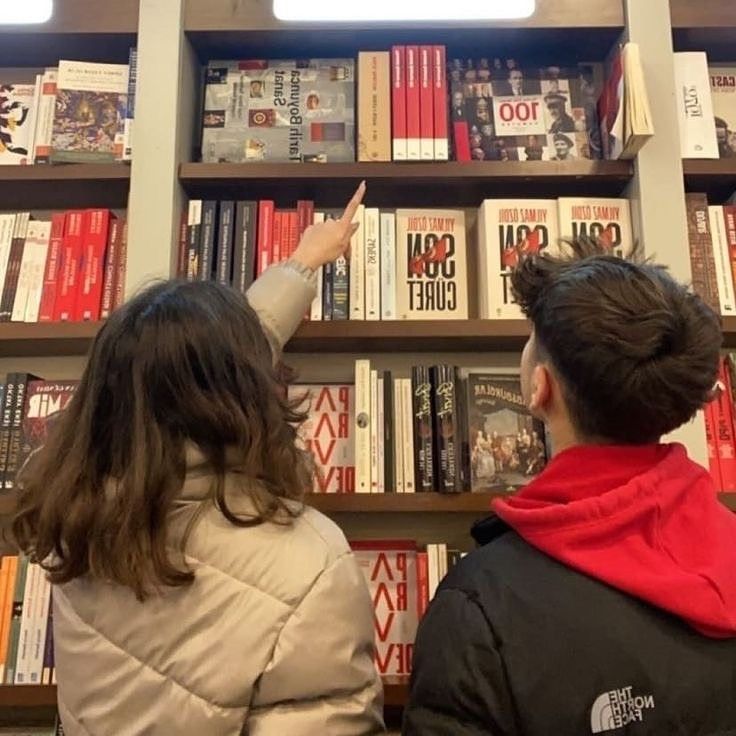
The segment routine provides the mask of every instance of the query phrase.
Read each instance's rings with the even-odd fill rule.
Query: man
[[[719,155],[720,158],[731,158],[736,157],[736,136],[729,130],[728,123],[720,117],[715,117],[715,122]]]
[[[524,85],[524,78],[523,71],[519,68],[511,68],[508,73],[507,79],[493,83],[493,91],[495,96],[521,96],[525,94]]]
[[[570,133],[575,131],[575,123],[573,118],[566,112],[566,97],[561,94],[548,94],[544,99],[551,122],[549,130],[549,134],[566,133]]]
[[[493,504],[497,516],[476,525],[473,536],[484,546],[467,556],[442,583],[419,629],[404,736],[589,736],[595,734],[650,736],[736,734],[736,515],[719,502],[708,472],[688,458],[684,446],[661,443],[661,438],[689,420],[712,398],[722,338],[718,318],[703,302],[654,264],[638,265],[606,254],[588,241],[574,243],[575,260],[542,255],[523,260],[511,278],[516,299],[531,322],[532,333],[521,358],[522,393],[532,413],[545,422],[555,451],[546,469],[514,497]]]
[[[575,144],[572,139],[566,135],[560,133],[553,135],[553,143],[556,155],[550,160],[557,161],[565,161],[574,160],[575,156],[570,153]]]

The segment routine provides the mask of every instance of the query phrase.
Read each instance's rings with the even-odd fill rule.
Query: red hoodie
[[[493,510],[527,542],[563,564],[677,616],[704,635],[715,638],[736,637],[736,515],[719,502],[707,471],[689,459],[681,444],[637,446],[578,446],[558,454],[537,478],[512,498],[495,501]]]

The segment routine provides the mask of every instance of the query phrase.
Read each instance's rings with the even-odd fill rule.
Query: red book
[[[419,59],[419,46],[406,46],[406,93],[407,139],[407,160],[421,160],[421,133]]]
[[[86,225],[87,213],[79,210],[73,210],[66,213],[65,225],[57,294],[54,310],[54,321],[69,321],[73,320],[77,294],[79,275],[78,271],[83,245],[83,238]]]
[[[62,255],[65,221],[65,213],[55,213],[52,217],[51,235],[44,275],[44,282],[39,312],[39,322],[50,322],[54,320],[54,312],[59,280],[59,271],[62,259]]]
[[[297,202],[298,224],[298,230],[299,240],[307,228],[313,224],[314,214],[314,202],[310,200],[300,200]]]
[[[116,276],[120,267],[120,262],[123,225],[117,217],[111,217],[109,235],[104,274],[100,315],[100,319],[108,319],[113,309]],[[184,229],[186,233],[186,221]]]
[[[443,45],[432,46],[433,61],[432,66],[432,77],[434,104],[434,123],[433,127],[434,137],[434,160],[449,160],[448,102],[448,94],[446,68],[446,51]]]
[[[420,94],[420,160],[434,160],[434,111],[433,66],[433,46],[419,46],[419,72]]]
[[[188,250],[189,246],[188,239],[188,212],[184,211],[181,216],[177,261],[177,266],[176,277],[180,279],[185,279],[187,275]]]
[[[407,114],[406,81],[405,77],[406,65],[406,46],[394,46],[391,51],[392,65],[392,142],[393,160],[398,161],[407,160]]]
[[[420,621],[424,615],[428,606],[429,600],[429,583],[428,560],[427,551],[417,552],[417,605],[418,617]]]
[[[284,253],[285,249],[284,245],[285,237],[284,238],[286,213],[276,209],[273,219],[272,240],[272,263],[276,264],[284,260]]]
[[[719,490],[729,493],[736,492],[736,443],[734,437],[734,422],[730,372],[724,356],[721,360],[719,371],[719,380],[724,387],[717,400],[718,431],[717,438],[718,455],[721,473],[721,486]]]
[[[87,214],[83,243],[82,255],[79,267],[79,286],[75,309],[74,321],[98,321],[100,317],[105,259],[107,249],[111,214],[109,209],[90,209]]]
[[[122,226],[122,236],[120,248],[119,264],[115,278],[113,304],[113,310],[119,308],[122,304],[124,300],[125,294],[127,267],[127,246],[128,230],[127,221],[123,221]]]
[[[723,211],[725,230],[729,252],[732,274],[735,284],[736,282],[736,205],[723,205]]]
[[[710,474],[717,492],[722,489],[722,481],[716,436],[717,435],[716,428],[716,401],[711,401],[704,409],[704,413]]]
[[[287,227],[285,228],[286,252],[283,259],[290,258],[296,250],[300,237],[300,230],[299,215],[298,211],[290,211],[284,215],[287,222]]]
[[[274,202],[269,200],[261,200],[258,204],[258,228],[257,251],[257,276],[261,275],[272,263],[273,234],[275,207]]]

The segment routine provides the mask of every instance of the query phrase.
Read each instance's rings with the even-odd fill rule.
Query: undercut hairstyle
[[[213,504],[232,525],[251,526],[270,521],[287,524],[302,510],[299,502],[312,483],[312,465],[296,445],[297,429],[306,417],[287,399],[283,372],[274,366],[272,349],[256,314],[242,294],[214,283],[163,282],[148,288],[114,313],[98,333],[77,392],[51,429],[47,444],[29,459],[19,478],[20,496],[12,531],[20,547],[47,570],[53,583],[64,583],[85,575],[126,586],[141,600],[159,586],[183,586],[192,582],[194,575],[182,560],[187,538],[198,516],[195,512],[178,551],[170,546],[168,515],[185,482],[187,448],[196,448],[205,458],[204,471],[214,476],[207,503]],[[246,515],[231,510],[232,493],[249,498],[254,512]]]
[[[582,439],[620,444],[654,443],[689,420],[712,398],[717,375],[722,335],[719,318],[700,298],[671,277],[665,267],[649,262],[637,263],[612,256],[603,244],[584,238],[562,244],[560,256],[545,254],[524,258],[512,275],[513,293],[522,310],[533,324],[539,360],[549,362],[561,381],[564,398],[577,433]]]

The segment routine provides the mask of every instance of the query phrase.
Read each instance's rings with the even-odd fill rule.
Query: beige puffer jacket
[[[128,589],[83,578],[54,589],[54,628],[60,714],[68,736],[364,736],[383,732],[381,685],[372,661],[373,637],[372,607],[365,583],[340,529],[320,513],[307,508],[290,527],[268,524],[253,528],[233,527],[208,503],[187,544],[187,561],[197,575],[191,587],[164,590],[140,604]],[[301,319],[314,291],[298,272],[281,267],[265,273],[248,295],[277,348],[282,346]],[[174,540],[183,531],[193,511],[208,497],[211,480],[195,450],[189,453],[187,480],[170,518]],[[235,488],[235,477],[227,477],[226,491],[233,510],[248,513],[249,503]]]

